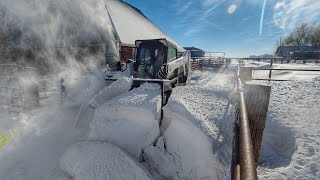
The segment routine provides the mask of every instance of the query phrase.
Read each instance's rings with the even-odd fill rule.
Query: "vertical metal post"
[[[269,75],[269,79],[268,77],[269,81],[271,81],[272,73],[273,59],[271,59],[270,66]]]

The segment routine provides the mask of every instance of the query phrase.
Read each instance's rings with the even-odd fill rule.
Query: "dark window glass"
[[[177,52],[176,48],[175,48],[171,46],[169,46],[168,49],[168,63],[169,61],[173,61],[173,60],[177,59]]]

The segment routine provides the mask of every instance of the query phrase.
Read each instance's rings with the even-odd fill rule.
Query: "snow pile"
[[[154,143],[159,135],[159,120],[161,109],[161,95],[160,87],[155,84],[143,84],[141,87],[119,96],[107,102],[98,108],[97,107],[93,122],[90,125],[89,140],[100,141],[107,141],[121,148],[137,159],[142,161],[142,150],[146,147]]]
[[[236,100],[235,81],[234,75],[236,71],[236,65],[230,65],[227,69],[213,70],[197,71],[193,74],[192,83],[193,84],[182,87],[175,88],[167,106],[174,112],[183,116],[194,124],[200,127],[200,129],[208,135],[213,142],[213,152],[218,154],[217,157],[224,167],[226,172],[228,172],[230,167],[232,146],[233,123],[235,119],[234,112]]]
[[[130,90],[132,84],[132,80],[128,78],[122,78],[106,87],[98,93],[89,101],[82,103],[80,110],[77,116],[77,119],[75,123],[75,127],[79,130],[79,139],[84,138],[86,138],[87,135],[89,130],[89,125],[92,121],[94,117],[95,111],[96,109],[106,102],[117,96],[118,96]]]
[[[70,175],[76,180],[104,180],[108,179],[119,180],[149,180],[148,173],[141,168],[124,152],[118,148],[108,143],[86,142],[75,144],[68,148],[64,154],[61,159],[61,168],[65,171]]]
[[[217,162],[212,149],[212,145],[209,139],[200,129],[183,117],[170,111],[169,109],[165,109],[163,124],[164,132],[163,137],[159,138],[156,146],[147,147],[144,151],[144,155],[151,173],[156,177],[167,179],[221,179],[225,174],[219,168],[219,163]]]

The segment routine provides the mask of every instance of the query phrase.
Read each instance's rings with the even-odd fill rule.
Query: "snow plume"
[[[116,45],[111,29],[111,24],[105,8],[105,2],[102,0],[84,1],[78,0],[3,0],[0,4],[0,62],[15,62],[19,64],[35,66],[46,74],[63,70],[64,68],[85,69],[88,67],[102,66],[105,62],[105,52],[116,54]]]
[[[0,3],[0,64],[4,64],[15,63],[26,70],[26,66],[37,68],[37,75],[53,75],[51,76],[41,76],[41,79],[31,78],[30,75],[19,75],[20,81],[17,86],[24,88],[26,83],[31,84],[37,84],[41,91],[44,83],[49,87],[56,87],[56,90],[60,91],[60,83],[63,83],[68,93],[69,100],[77,103],[82,102],[99,90],[103,82],[100,69],[104,67],[106,56],[117,57],[116,42],[111,30],[112,26],[105,7],[105,0],[99,0],[85,1],[79,0],[2,0]],[[17,72],[11,73],[5,73],[7,67],[0,65],[1,76],[18,76]],[[11,86],[7,81],[3,82],[3,78],[0,78],[0,85],[7,87]]]
[[[68,145],[74,143],[76,134],[74,127],[74,123],[81,104],[89,99],[104,86],[98,67],[105,66],[105,54],[116,54],[116,44],[111,33],[111,24],[108,18],[104,0],[93,0],[89,1],[77,0],[1,0],[0,5],[0,64],[15,63],[23,67],[30,66],[37,68],[42,76],[40,80],[35,80],[32,84],[37,84],[40,90],[40,102],[36,109],[23,108],[17,112],[18,118],[12,120],[8,108],[10,104],[4,106],[0,105],[0,133],[15,132],[5,143],[4,149],[0,149],[0,179],[44,179],[60,167],[58,161]],[[21,83],[15,84],[15,79],[8,80],[3,78],[16,74],[9,72],[8,68],[2,68],[0,72],[0,101],[4,97],[2,93],[13,94],[11,89],[7,90],[9,86],[25,87],[32,79],[29,74],[16,77],[22,79]],[[63,85],[67,92],[63,97],[63,103],[60,104],[61,78],[64,78]],[[28,102],[23,102],[21,106],[29,106]],[[24,100],[28,95],[24,94],[20,99]]]

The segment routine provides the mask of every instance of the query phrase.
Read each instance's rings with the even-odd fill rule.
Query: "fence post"
[[[248,117],[251,134],[252,144],[253,146],[254,156],[255,161],[258,165],[260,155],[261,143],[266,122],[268,109],[271,90],[271,86],[266,85],[246,84],[245,89],[245,100],[247,108]]]
[[[269,77],[269,81],[271,81],[272,73],[273,60],[272,58],[270,64]]]

